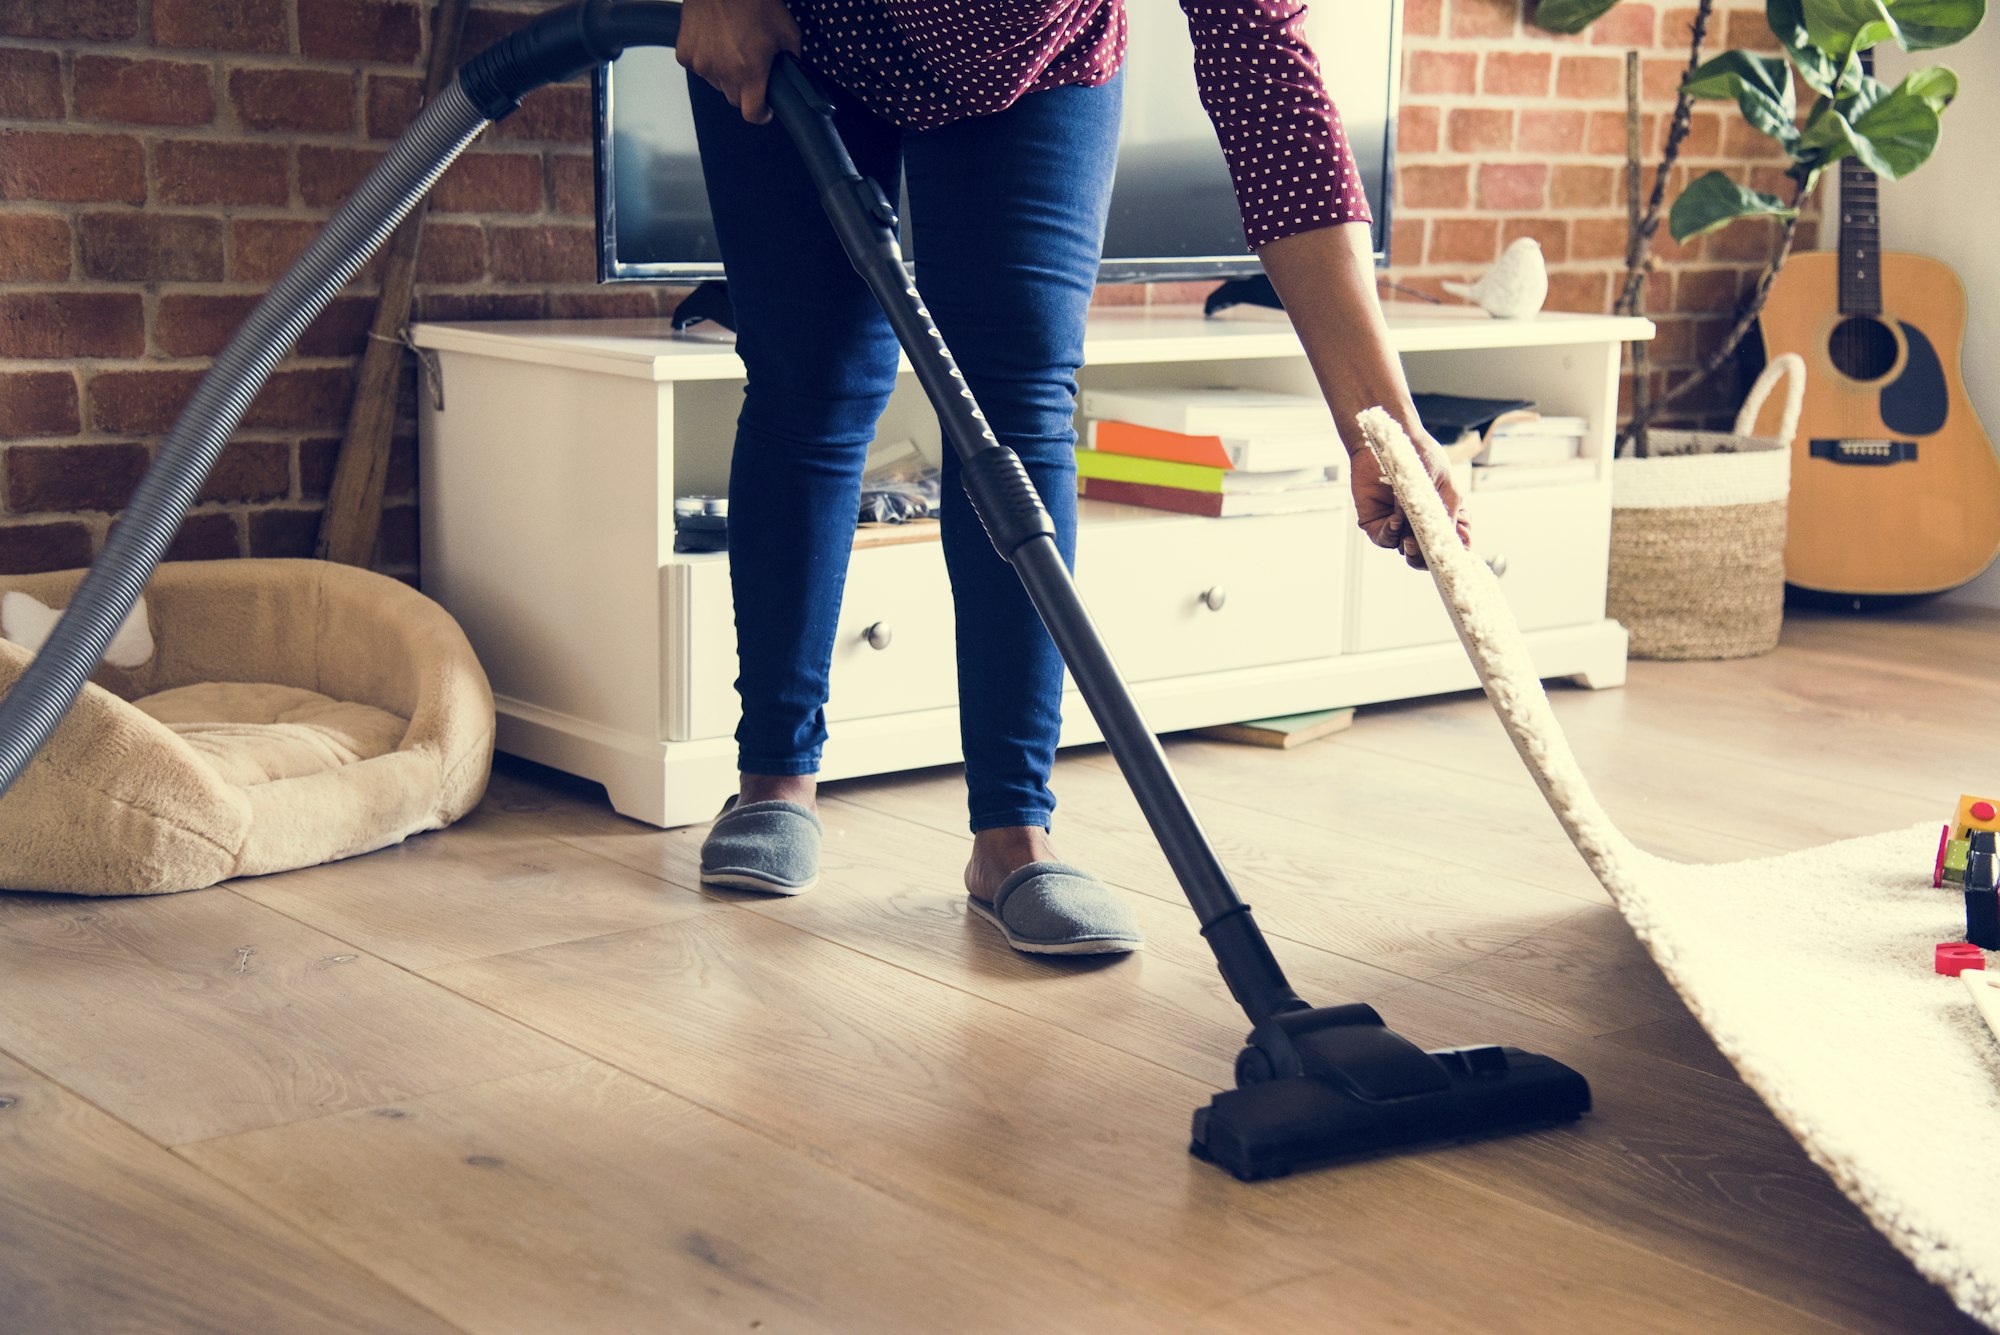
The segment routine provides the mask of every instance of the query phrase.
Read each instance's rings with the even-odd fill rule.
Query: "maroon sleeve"
[[[1195,68],[1201,99],[1214,124],[1232,176],[1249,246],[1254,249],[1291,234],[1341,223],[1373,220],[1339,115],[1328,94],[1315,56],[1302,32],[1306,6],[1296,0],[1181,0],[1195,46]]]

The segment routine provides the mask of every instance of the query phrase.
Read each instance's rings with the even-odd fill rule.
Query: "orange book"
[[[1095,448],[1104,452],[1152,458],[1226,469],[1234,467],[1234,462],[1221,437],[1189,435],[1112,420],[1100,420],[1092,423],[1092,441]]]

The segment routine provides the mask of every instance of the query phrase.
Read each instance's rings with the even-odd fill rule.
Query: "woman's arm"
[[[1403,425],[1428,465],[1442,500],[1457,522],[1459,537],[1469,546],[1469,527],[1443,455],[1418,422],[1398,357],[1389,345],[1387,328],[1377,300],[1369,224],[1351,222],[1290,234],[1268,243],[1257,252],[1301,340],[1349,454],[1358,523],[1376,545],[1399,548],[1414,566],[1422,564],[1408,526],[1373,456],[1358,436],[1356,416],[1367,407],[1382,406]]]

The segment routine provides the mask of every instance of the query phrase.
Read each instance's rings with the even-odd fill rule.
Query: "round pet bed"
[[[493,747],[495,709],[486,677],[459,627],[440,606],[396,580],[351,567],[306,559],[168,563],[156,572],[133,619],[46,747],[0,802],[0,888],[84,894],[161,894],[351,857],[451,823],[477,805],[487,783]],[[64,606],[84,572],[0,576],[0,696],[20,677],[51,609]]]

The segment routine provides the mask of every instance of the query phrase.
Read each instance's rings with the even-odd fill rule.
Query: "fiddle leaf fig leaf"
[[[1691,183],[1674,202],[1669,214],[1669,230],[1677,243],[1718,229],[1740,218],[1766,216],[1789,219],[1797,212],[1775,197],[1749,188],[1718,171],[1711,171]]]
[[[1759,131],[1789,146],[1798,136],[1790,66],[1784,58],[1760,56],[1734,49],[1704,63],[1691,74],[1683,90],[1697,98],[1734,99],[1748,122]]]
[[[1535,25],[1547,31],[1568,34],[1580,32],[1615,6],[1618,0],[1541,0],[1532,19]]]

